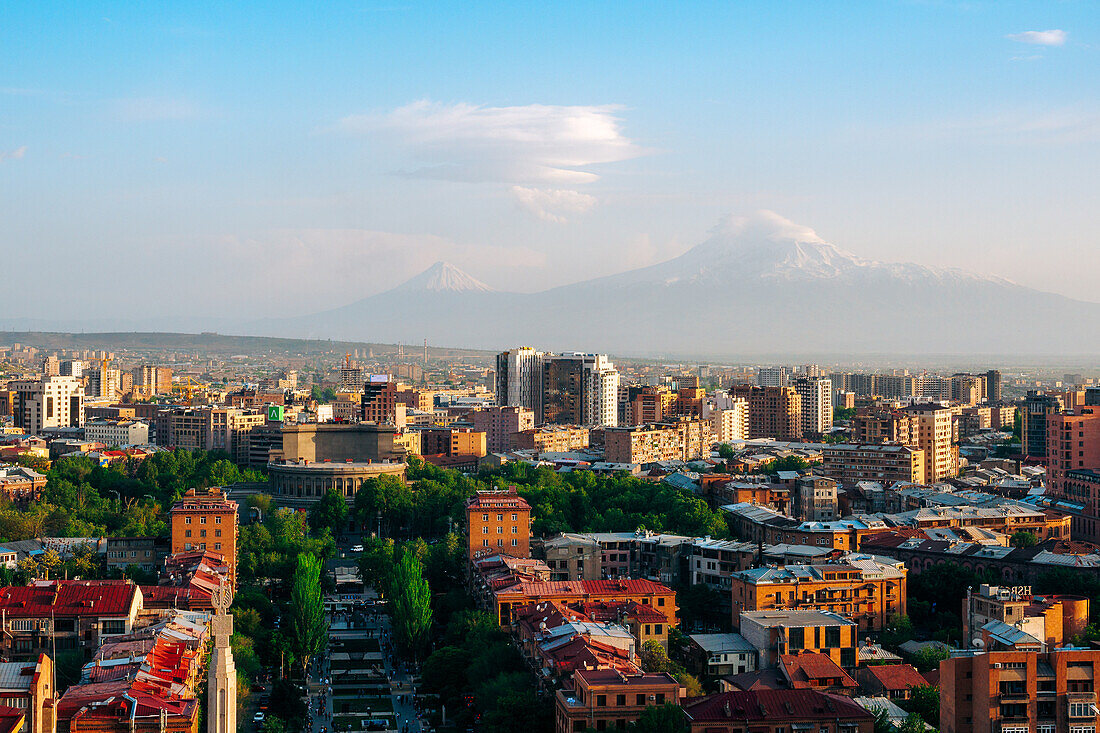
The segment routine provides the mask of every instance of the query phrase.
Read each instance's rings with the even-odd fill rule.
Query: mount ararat
[[[416,343],[425,338],[432,344],[497,349],[529,343],[550,350],[587,350],[630,355],[846,354],[934,354],[1095,353],[1100,333],[1100,304],[1078,301],[962,270],[863,260],[823,240],[814,231],[766,210],[746,218],[730,219],[714,229],[708,239],[674,259],[651,266],[529,294],[494,290],[448,263],[439,262],[396,288],[314,315],[242,324],[238,332],[259,335]]]

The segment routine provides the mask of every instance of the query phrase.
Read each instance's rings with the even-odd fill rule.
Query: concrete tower
[[[226,587],[215,593],[212,602],[216,611],[211,621],[211,628],[214,639],[214,645],[209,664],[207,686],[207,733],[235,733],[237,729],[236,713],[237,707],[237,687],[235,666],[229,640],[233,630],[233,617],[226,612],[232,601],[232,590]]]

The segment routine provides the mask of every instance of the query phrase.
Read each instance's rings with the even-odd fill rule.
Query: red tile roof
[[[14,733],[22,728],[25,721],[25,710],[7,706],[0,706],[0,733]]]
[[[877,665],[866,667],[867,672],[876,678],[886,691],[903,691],[915,686],[924,686],[928,684],[927,680],[910,664],[893,664],[891,665]]]
[[[814,652],[810,652],[797,655],[780,655],[780,664],[794,688],[833,685],[848,688],[854,688],[858,686],[857,682],[851,677],[827,655]],[[838,680],[835,684],[830,680]]]
[[[137,587],[127,580],[106,580],[72,581],[59,580],[55,581],[36,581],[30,586],[11,586],[0,588],[0,608],[10,618],[62,616],[101,617],[127,616],[134,602]]]
[[[823,720],[852,720],[873,721],[875,716],[846,697],[806,689],[783,690],[761,690],[733,691],[685,701],[682,707],[686,716],[692,722],[753,721],[767,721],[778,725],[790,721]]]

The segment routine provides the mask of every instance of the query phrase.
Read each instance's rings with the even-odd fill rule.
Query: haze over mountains
[[[863,260],[821,239],[813,230],[789,221],[770,211],[762,211],[750,217],[722,222],[707,240],[669,262],[530,294],[495,291],[450,264],[441,262],[396,288],[323,313],[250,325],[250,333],[357,339],[420,341],[487,349],[532,343],[548,349],[584,349],[626,354],[728,355],[774,353],[1038,353],[1049,349],[1069,353],[1095,352],[1100,328],[1100,306],[959,270]]]
[[[499,349],[526,343],[553,350],[588,350],[640,356],[730,357],[761,354],[1100,354],[1100,304],[1083,302],[960,270],[865,260],[821,239],[814,231],[768,211],[722,222],[705,241],[670,261],[534,293],[497,291],[449,263],[438,262],[404,283],[336,309],[309,315],[249,321],[228,317],[214,321],[181,315],[171,319],[94,319],[73,323],[0,318],[0,329],[206,331],[261,336],[417,343],[426,338],[431,345]]]

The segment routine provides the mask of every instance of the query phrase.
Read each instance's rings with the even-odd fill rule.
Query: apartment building
[[[97,419],[85,421],[85,440],[102,443],[108,446],[123,446],[148,444],[150,440],[150,425],[143,421],[122,419],[124,420]]]
[[[53,652],[80,650],[87,659],[105,640],[130,633],[142,606],[141,590],[129,580],[35,580],[29,585],[0,588],[0,616],[3,620],[3,635],[0,644],[4,657],[10,660],[32,660]]]
[[[890,485],[897,482],[921,483],[925,480],[924,451],[903,445],[861,443],[857,444],[837,444],[825,445],[822,451],[821,473],[842,483],[847,484],[863,481],[872,481]]]
[[[396,380],[388,375],[370,375],[363,385],[360,404],[361,410],[361,419],[365,422],[390,425],[400,428],[406,427],[406,404],[397,401],[398,385]]]
[[[711,409],[707,415],[710,425],[712,436],[715,442],[728,442],[747,439],[749,434],[748,425],[748,408],[747,401],[740,399],[730,399],[731,407]]]
[[[492,605],[490,609],[503,627],[510,625],[513,619],[513,608],[532,603],[550,602],[567,605],[579,603],[623,603],[632,602],[652,608],[664,616],[665,623],[669,626],[678,626],[676,598],[674,590],[662,584],[642,579],[615,579],[571,581],[546,581],[522,578],[513,584],[492,591],[489,601]]]
[[[420,434],[421,448],[421,455],[428,456],[435,455],[484,457],[487,453],[487,438],[486,433],[468,428],[448,427],[450,428],[429,428],[416,431]]]
[[[955,652],[940,664],[940,732],[945,733],[1095,733],[1100,722],[1095,682],[1100,674],[1100,650],[1072,648],[1045,651],[1002,651],[968,650]]]
[[[189,489],[183,498],[173,504],[169,512],[171,540],[171,554],[194,550],[210,550],[223,556],[229,568],[231,584],[236,587],[237,540],[238,530],[238,505],[236,501],[228,499],[221,488],[214,487],[207,489]]]
[[[925,472],[923,483],[932,484],[958,475],[957,427],[953,413],[950,409],[934,403],[913,405],[905,408],[905,412],[917,418],[915,447],[923,451]]]
[[[918,418],[903,411],[881,407],[860,408],[852,420],[852,442],[863,444],[890,443],[915,447],[918,425]]]
[[[709,420],[683,419],[677,422],[633,427],[611,427],[604,431],[606,460],[613,463],[644,464],[670,460],[690,461],[708,455],[712,441]]]
[[[670,418],[673,413],[673,405],[677,397],[676,393],[663,386],[644,386],[638,387],[630,386],[628,390],[629,411],[628,424],[633,425],[660,423]]]
[[[512,449],[516,435],[525,431],[534,429],[534,412],[528,408],[516,405],[496,406],[478,409],[471,413],[470,420],[474,431],[483,432],[486,437],[486,447],[489,452],[504,452]]]
[[[505,491],[478,491],[476,495],[467,501],[465,506],[468,530],[468,557],[472,559],[496,553],[513,557],[526,558],[530,556],[531,522],[531,507],[513,488]]]
[[[748,422],[749,438],[769,437],[774,439],[799,441],[803,438],[802,423],[802,406],[801,397],[794,388],[785,386],[768,386],[736,385],[732,390],[733,396],[745,399],[748,405],[749,418]]]
[[[780,656],[808,652],[824,654],[841,667],[850,669],[855,667],[859,632],[857,624],[845,616],[834,612],[807,609],[790,609],[786,610],[748,611],[742,613],[739,620],[739,632],[757,651],[757,669],[772,669],[779,664]]]
[[[1022,410],[1021,452],[1024,456],[1046,460],[1048,454],[1047,445],[1047,417],[1064,409],[1065,403],[1061,395],[1055,394],[1046,394],[1035,391],[1029,391],[1026,396]]]
[[[891,616],[906,614],[907,569],[903,563],[889,558],[850,553],[830,563],[757,568],[734,573],[731,578],[731,593],[735,626],[742,612],[781,609],[801,610],[812,609],[840,613],[857,623],[860,631],[877,631],[883,629]]]
[[[16,380],[9,383],[8,387],[14,394],[12,410],[14,428],[19,428],[29,435],[36,435],[48,428],[81,427],[84,423],[84,390],[79,378],[68,376],[44,376],[31,380]]]
[[[838,505],[838,482],[832,479],[822,476],[809,475],[800,477],[795,484],[797,495],[798,518],[812,522],[825,522],[839,518]]]
[[[574,352],[542,356],[542,390],[540,423],[565,424],[614,427],[618,424],[618,407],[619,373],[605,355]]]
[[[549,425],[540,427],[528,429],[513,435],[509,448],[515,450],[534,450],[540,453],[569,452],[575,450],[588,448],[590,443],[590,432],[588,427],[572,425]]]
[[[982,628],[991,622],[1004,624],[1027,634],[1050,648],[1060,646],[1084,632],[1088,624],[1090,600],[1086,597],[1065,595],[1033,595],[1030,586],[995,586],[982,584],[962,601],[963,639],[974,639]]]
[[[826,377],[804,377],[794,380],[793,387],[800,397],[801,407],[801,423],[803,436],[816,435],[822,435],[830,431],[833,425],[832,388],[831,381]]]
[[[543,353],[530,347],[522,347],[502,352],[496,356],[495,386],[497,404],[501,406],[520,406],[532,411],[537,416],[542,416],[543,376]]]
[[[1046,415],[1047,479],[1048,492],[1051,496],[1078,503],[1082,506],[1078,528],[1082,530],[1082,539],[1097,536],[1092,527],[1100,517],[1100,498],[1092,490],[1092,485],[1080,480],[1081,473],[1074,473],[1071,479],[1071,472],[1100,469],[1100,408],[1082,407],[1077,409]]]
[[[625,672],[617,669],[579,669],[573,674],[572,683],[557,691],[555,697],[555,733],[575,733],[592,730],[624,730],[627,724],[637,720],[648,706],[659,706],[667,703],[678,704],[683,694],[680,684],[668,673]]]

